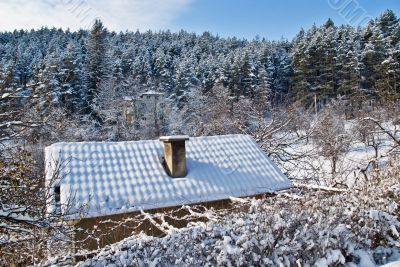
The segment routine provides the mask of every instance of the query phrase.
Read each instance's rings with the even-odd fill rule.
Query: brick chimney
[[[176,178],[185,177],[187,173],[186,164],[186,153],[185,144],[186,140],[189,140],[189,136],[185,135],[179,135],[177,136],[166,136],[160,137],[160,141],[164,143],[164,166],[169,176]]]

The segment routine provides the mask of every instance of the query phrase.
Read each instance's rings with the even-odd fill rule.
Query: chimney
[[[164,166],[169,176],[176,178],[185,177],[187,173],[186,164],[186,157],[185,140],[189,140],[189,136],[185,135],[181,135],[177,136],[166,136],[160,137],[160,141],[164,143]]]

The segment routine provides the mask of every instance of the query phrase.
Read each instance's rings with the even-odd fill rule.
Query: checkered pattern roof
[[[196,137],[186,141],[186,153],[188,173],[185,178],[170,178],[164,170],[160,160],[163,154],[163,143],[157,140],[122,142],[102,142],[58,143],[47,147],[45,151],[46,158],[47,182],[57,170],[60,178],[54,185],[60,186],[60,199],[63,209],[68,202],[72,212],[77,216],[80,211],[84,211],[84,216],[89,217],[129,212],[145,209],[150,209],[211,201],[225,199],[231,196],[240,197],[289,188],[291,183],[276,166],[261,150],[250,136],[242,135],[228,135],[224,136]],[[56,205],[49,205],[51,209]]]

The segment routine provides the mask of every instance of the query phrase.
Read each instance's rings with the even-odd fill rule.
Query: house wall
[[[157,126],[157,124],[161,123],[164,117],[165,107],[165,102],[163,96],[157,95],[142,95],[140,98],[133,102],[133,109],[134,119],[137,123],[145,121],[150,124]]]
[[[75,243],[75,251],[80,249],[95,250],[120,241],[134,234],[138,234],[142,232],[148,235],[161,237],[165,234],[152,224],[148,219],[144,219],[140,212],[129,213],[91,218],[85,218],[75,222],[74,224],[77,230],[74,237]],[[229,200],[221,200],[198,204],[207,207],[205,208],[223,209],[232,208],[232,202]],[[177,207],[171,207],[173,208],[156,209],[147,211],[145,212],[151,214],[167,212],[173,212],[174,217],[181,218],[188,214],[186,210],[181,210]],[[167,222],[177,228],[185,228],[190,221],[166,219]],[[130,219],[131,221],[127,222],[123,222]],[[201,221],[200,219],[195,221]]]

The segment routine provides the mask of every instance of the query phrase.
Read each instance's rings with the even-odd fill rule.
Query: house
[[[80,227],[89,228],[103,219],[119,220],[143,210],[158,210],[177,206],[211,202],[237,197],[252,196],[289,188],[292,184],[279,169],[263,152],[252,137],[245,135],[205,136],[204,137],[170,136],[162,137],[158,140],[122,142],[90,142],[53,144],[45,149],[46,179],[52,189],[54,197],[48,205],[48,212],[69,211],[69,220],[77,220]],[[118,241],[131,233],[124,232],[115,239],[102,239],[102,245]],[[57,179],[53,181],[54,174],[57,174]]]
[[[165,120],[165,116],[167,104],[164,94],[159,92],[153,91],[148,91],[143,93],[138,97],[134,97],[126,96],[123,98],[124,102],[124,115],[125,119],[129,125],[139,128],[142,126],[146,127],[150,126],[159,129]]]

